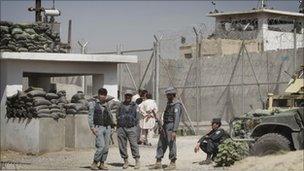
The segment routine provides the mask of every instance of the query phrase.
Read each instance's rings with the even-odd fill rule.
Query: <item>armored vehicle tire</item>
[[[276,133],[269,133],[262,136],[258,139],[256,143],[254,143],[252,151],[253,155],[257,156],[261,156],[278,153],[278,152],[283,151],[289,151],[290,149],[290,141],[284,136],[280,134]]]

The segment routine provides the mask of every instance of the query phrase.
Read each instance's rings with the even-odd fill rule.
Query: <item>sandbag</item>
[[[41,105],[39,106],[38,106],[32,108],[36,111],[38,111],[42,109],[49,109],[49,106],[47,105]]]
[[[64,104],[68,103],[68,101],[65,96],[61,96],[58,100],[58,105],[60,103],[64,103]]]
[[[33,106],[33,103],[31,102],[26,102],[26,105],[29,106]]]
[[[37,100],[41,100],[41,99],[45,100],[45,97],[41,96],[38,96],[30,98],[34,101]]]
[[[59,105],[53,104],[50,106],[48,106],[52,109],[54,108],[57,109],[61,109],[61,107]]]
[[[68,114],[77,114],[77,111],[74,109],[67,109],[66,112]]]
[[[0,30],[2,34],[6,34],[9,33],[9,27],[7,26],[2,26],[1,24],[0,29]]]
[[[84,99],[82,99],[77,102],[80,103],[84,105],[85,106],[89,106],[89,104],[88,100]]]
[[[59,118],[65,118],[66,116],[67,115],[61,112],[55,112],[57,113],[52,113],[52,115],[57,116]]]
[[[34,100],[33,102],[34,106],[47,105],[51,105],[51,102],[45,99],[37,99],[39,100]]]
[[[52,113],[57,113],[62,112],[62,110],[54,108],[53,108],[49,111]]]
[[[12,35],[21,34],[23,33],[22,29],[20,28],[13,28],[11,32]]]
[[[28,52],[28,49],[21,47],[20,49],[19,47],[17,51],[20,52]]]
[[[76,103],[68,103],[63,106],[67,109],[75,109],[76,111]]]
[[[43,23],[27,24],[29,23],[14,24],[10,22],[1,21],[0,28],[1,37],[0,44],[0,48],[1,52],[28,52],[26,51],[35,52],[49,52],[66,53],[66,49],[67,47],[60,44],[60,35],[53,31],[50,24]],[[59,44],[59,49],[57,50],[53,50],[53,46],[49,46],[54,43]],[[16,42],[11,44],[11,41]],[[65,50],[60,51],[60,48]]]
[[[46,94],[46,92],[42,90],[43,91],[39,90],[33,90],[28,92],[28,96],[33,97],[38,97],[36,96],[44,97]]]
[[[81,110],[76,113],[80,114],[88,114],[90,112],[87,110]]]
[[[57,94],[59,97],[66,96],[66,91],[62,90],[61,90],[57,92]]]
[[[9,101],[15,101],[18,97],[18,93],[15,94],[11,96],[8,96],[7,99]]]
[[[14,24],[12,22],[6,21],[0,21],[0,25],[3,26],[12,26]]]
[[[76,103],[75,105],[75,109],[78,111],[83,110],[87,110],[88,108],[88,106],[86,106],[81,103]]]
[[[47,114],[51,113],[51,110],[49,109],[40,109],[42,110],[38,110],[37,113],[38,114],[43,113]]]
[[[57,94],[53,93],[46,93],[45,98],[46,96],[46,99],[50,100],[54,99],[58,99],[59,97]]]
[[[53,104],[57,104],[58,103],[58,99],[52,99],[49,101]]]
[[[77,103],[80,101],[78,100],[85,99],[85,95],[81,92],[78,92],[78,93],[72,96],[71,101],[73,103]]]
[[[37,114],[37,117],[42,118],[53,118],[55,117],[51,114],[45,113],[41,113]]]
[[[24,29],[25,32],[31,35],[36,34],[37,34],[34,29],[30,28],[26,28],[28,29]]]

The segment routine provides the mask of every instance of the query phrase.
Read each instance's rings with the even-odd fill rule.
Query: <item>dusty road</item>
[[[58,152],[47,153],[42,155],[36,156],[31,156],[17,153],[9,151],[3,151],[1,154],[1,160],[6,161],[14,161],[18,162],[31,163],[30,165],[16,165],[17,169],[43,169],[66,170],[88,170],[91,163],[94,152],[94,149],[72,151],[68,149]],[[199,137],[189,136],[191,137],[178,137],[177,141],[178,151],[178,155],[177,166],[178,170],[202,170],[200,169],[208,170],[212,169],[212,166],[202,166],[197,163],[206,157],[202,152],[195,154],[193,150],[195,144]],[[152,146],[140,146],[141,164],[141,170],[148,170],[149,166],[150,165],[155,163],[155,154],[157,141],[157,137],[151,140]],[[120,170],[124,161],[120,157],[118,147],[116,146],[112,146],[109,151],[107,162],[109,169],[114,170]],[[129,155],[131,166],[129,169],[133,170],[134,161],[131,156],[130,147],[129,149]],[[168,155],[168,150],[164,157],[163,163],[164,165],[169,164]],[[14,169],[14,165],[7,165],[6,168],[9,169]]]
[[[304,165],[304,151],[291,152],[281,155],[262,157],[250,157],[238,162],[233,166],[229,168],[215,168],[211,165],[207,166],[202,166],[197,163],[206,157],[202,152],[195,154],[193,150],[194,145],[199,137],[191,136],[187,137],[178,137],[177,141],[178,151],[177,170],[222,170],[245,171],[249,170],[254,171],[265,171],[269,170],[282,171],[288,170],[299,171],[303,171]],[[73,151],[66,148],[64,151],[48,153],[37,156],[32,156],[9,151],[1,151],[1,161],[12,161],[30,163],[30,165],[15,165],[17,169],[36,170],[46,170],[44,169],[53,170],[88,170],[92,160],[94,149],[81,150]],[[157,138],[152,138],[152,146],[148,147],[144,146],[140,146],[141,162],[141,170],[148,170],[149,166],[155,162],[155,153]],[[121,170],[122,164],[123,162],[119,155],[119,152],[117,146],[111,146],[107,162],[110,170]],[[164,166],[169,163],[168,156],[168,151],[163,161]],[[127,170],[133,170],[134,160],[130,158],[131,167]],[[15,169],[14,165],[8,164],[5,169]],[[130,149],[128,154],[131,156]]]

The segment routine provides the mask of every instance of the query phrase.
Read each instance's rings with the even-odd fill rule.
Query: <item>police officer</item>
[[[182,112],[182,106],[180,102],[175,99],[176,95],[176,89],[172,87],[170,87],[165,90],[165,93],[167,97],[167,104],[163,117],[163,121],[164,123],[160,129],[160,134],[158,144],[157,146],[156,163],[151,169],[161,169],[162,167],[161,161],[166,151],[168,146],[169,146],[169,159],[171,160],[170,165],[165,169],[171,170],[176,169],[176,165],[175,163],[177,154],[176,143],[176,132],[178,128],[179,125]]]
[[[218,145],[225,139],[227,135],[225,131],[221,128],[220,129],[221,123],[221,118],[214,118],[211,123],[212,129],[211,131],[201,138],[200,139],[197,143],[194,150],[196,154],[199,150],[200,147],[207,155],[207,156],[206,160],[203,161],[198,164],[204,165],[202,164],[210,164],[215,157],[216,157],[218,150]]]
[[[97,99],[89,103],[89,109],[88,120],[89,126],[92,132],[96,137],[95,143],[96,151],[94,155],[94,159],[92,164],[91,167],[92,170],[97,170],[99,169],[104,170],[108,170],[104,163],[106,161],[108,153],[110,136],[111,132],[111,127],[113,123],[113,118],[106,101],[107,97],[107,90],[104,88],[100,88],[98,91],[98,95]],[[100,162],[99,168],[98,166],[97,166],[99,162]]]
[[[117,119],[117,132],[119,149],[121,157],[124,159],[123,169],[127,169],[129,165],[128,159],[127,148],[127,142],[129,141],[133,158],[135,159],[135,164],[134,169],[139,169],[140,167],[139,157],[140,158],[139,152],[139,148],[137,143],[138,135],[137,135],[139,116],[137,109],[137,104],[134,102],[132,102],[132,97],[133,93],[131,90],[127,90],[124,95],[125,95],[125,99],[124,101],[120,106],[118,110]]]

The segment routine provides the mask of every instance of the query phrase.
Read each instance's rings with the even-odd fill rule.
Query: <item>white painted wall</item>
[[[282,49],[293,49],[294,47],[294,33],[288,32],[283,32],[267,30],[266,32],[265,30],[263,37],[264,35],[263,43],[264,41],[264,50],[266,51]],[[297,44],[297,48],[303,48],[304,46],[304,34],[297,34],[297,40],[296,38]]]

